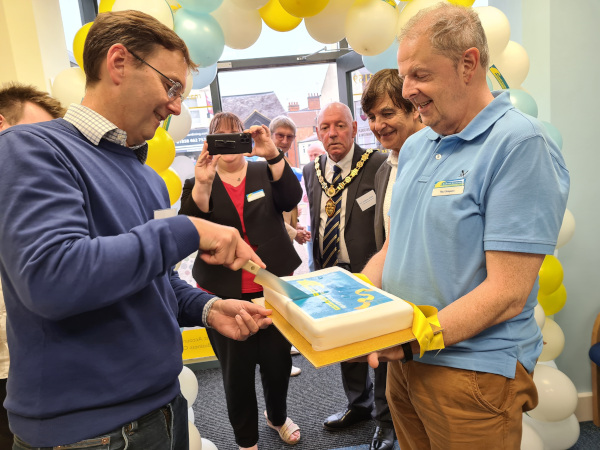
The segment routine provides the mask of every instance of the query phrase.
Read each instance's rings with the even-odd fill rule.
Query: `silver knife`
[[[265,269],[263,269],[251,260],[249,260],[241,267],[245,270],[255,275],[255,282],[271,289],[293,300],[297,300],[309,297],[312,294],[306,293],[284,280],[283,280]]]

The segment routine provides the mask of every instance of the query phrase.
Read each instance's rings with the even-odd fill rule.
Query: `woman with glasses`
[[[302,189],[294,173],[283,157],[283,153],[274,145],[267,126],[252,126],[250,130],[255,144],[251,155],[263,157],[266,161],[247,161],[243,154],[210,155],[206,142],[196,164],[195,177],[187,180],[184,185],[179,213],[199,217],[224,225],[235,227],[266,264],[268,270],[279,276],[289,275],[299,266],[301,261],[288,237],[281,213],[292,210],[301,199]],[[259,364],[266,406],[265,417],[269,426],[277,431],[285,443],[296,444],[300,438],[299,428],[287,415],[287,393],[291,368],[290,343],[272,326],[258,332],[243,342],[237,342],[223,337],[211,329],[207,329],[210,342],[221,365],[229,417],[239,449],[257,449],[258,435],[257,402],[255,388],[255,366]],[[235,272],[221,266],[210,266],[197,256],[193,269],[193,276],[199,287],[222,298],[249,300],[263,296],[262,286],[253,282],[254,276],[243,270]],[[242,121],[234,114],[222,112],[215,115],[209,126],[209,134],[238,133],[243,131]]]

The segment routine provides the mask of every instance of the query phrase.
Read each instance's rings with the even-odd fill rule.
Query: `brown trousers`
[[[499,375],[432,365],[413,361],[407,363],[395,362],[388,363],[387,387],[386,394],[399,444],[402,450],[463,450],[478,449],[493,450],[497,449],[520,450],[522,429],[522,413],[532,409],[537,405],[538,399],[532,373],[528,373],[521,364],[517,363],[515,378],[511,379]]]

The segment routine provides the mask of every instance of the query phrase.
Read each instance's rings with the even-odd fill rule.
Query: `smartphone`
[[[224,154],[229,154],[252,153],[252,141],[251,134],[247,133],[227,133],[223,134],[207,134],[208,149],[209,155]]]

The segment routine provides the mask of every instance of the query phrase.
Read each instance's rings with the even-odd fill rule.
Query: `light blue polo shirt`
[[[394,186],[390,211],[391,222],[390,241],[382,277],[383,289],[416,304],[431,305],[441,309],[477,287],[486,277],[485,254],[486,250],[547,254],[553,253],[564,213],[569,189],[569,174],[559,150],[538,120],[523,113],[513,107],[506,92],[493,92],[495,99],[474,118],[464,130],[457,134],[442,137],[427,127],[407,139],[400,153],[397,180]],[[514,378],[517,359],[531,372],[542,349],[541,333],[533,317],[538,288],[536,282],[523,311],[516,317],[486,330],[474,337],[438,352],[427,352],[419,362],[493,373]]]

